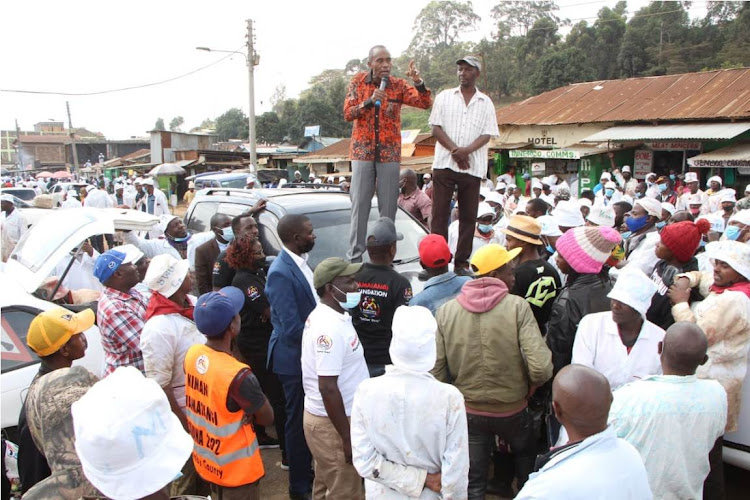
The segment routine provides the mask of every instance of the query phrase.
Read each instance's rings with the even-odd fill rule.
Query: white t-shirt
[[[649,321],[644,321],[641,331],[635,343],[629,352],[620,338],[618,328],[612,317],[612,313],[608,311],[586,315],[580,322],[577,330],[572,353],[572,363],[585,365],[603,374],[608,380],[613,390],[623,385],[649,376],[662,374],[658,343],[664,339],[665,331]]]
[[[304,404],[305,410],[314,415],[326,417],[327,414],[319,388],[319,376],[338,376],[337,384],[344,403],[346,415],[350,417],[355,390],[360,382],[369,378],[369,374],[365,360],[363,348],[353,326],[351,316],[346,313],[339,313],[320,302],[307,319],[302,338],[301,361],[305,397]]]

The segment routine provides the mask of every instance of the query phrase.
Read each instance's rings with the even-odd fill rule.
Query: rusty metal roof
[[[497,110],[498,124],[503,125],[552,125],[603,122],[643,122],[705,120],[725,120],[750,118],[750,68],[742,68],[685,74],[578,83],[552,90]]]

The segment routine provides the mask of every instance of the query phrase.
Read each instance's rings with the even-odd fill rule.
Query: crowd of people
[[[474,87],[482,66],[473,55],[457,60],[458,86],[433,98],[412,63],[406,80],[390,77],[391,61],[386,47],[374,46],[368,56],[370,70],[353,78],[345,105],[345,118],[353,120],[350,253],[329,257],[312,269],[307,259],[317,240],[311,220],[300,213],[283,216],[275,227],[283,247],[271,262],[259,238],[257,215],[265,210],[264,200],[238,216],[213,215],[206,241],[189,234],[180,218],[167,212],[148,239],[131,231],[120,235],[121,245],[84,251],[86,263],[75,268],[76,280],[96,286],[97,310],[74,313],[60,307],[37,315],[26,340],[42,361],[20,416],[19,468],[26,498],[158,498],[190,494],[222,499],[260,498],[259,484],[264,475],[263,449],[280,446],[291,499],[423,498],[480,499],[491,492],[507,498],[584,499],[723,498],[722,437],[737,429],[750,337],[750,209],[715,176],[704,193],[690,171],[679,186],[672,177],[632,178],[630,166],[614,166],[594,189],[581,191],[556,176],[529,178],[523,194],[511,169],[493,183],[486,182],[487,141],[498,132],[491,100]],[[438,142],[432,174],[421,179],[411,170],[399,170],[400,104],[432,108],[430,123]],[[431,231],[419,241],[421,292],[392,266],[403,236],[393,221],[399,204]],[[97,322],[106,361],[102,379],[71,363],[86,353],[85,331]],[[140,196],[149,214],[160,204],[151,190]],[[368,225],[371,198],[377,191],[379,218]]]

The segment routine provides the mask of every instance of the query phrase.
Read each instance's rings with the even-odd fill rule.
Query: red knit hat
[[[699,246],[702,236],[710,230],[711,226],[710,222],[705,219],[700,219],[694,223],[690,221],[683,221],[667,225],[661,231],[660,235],[662,243],[668,248],[679,262],[688,262],[694,255]]]

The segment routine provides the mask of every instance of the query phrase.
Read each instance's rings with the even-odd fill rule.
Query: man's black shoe
[[[276,439],[266,434],[257,434],[257,438],[260,449],[268,449],[279,448],[279,441]]]

